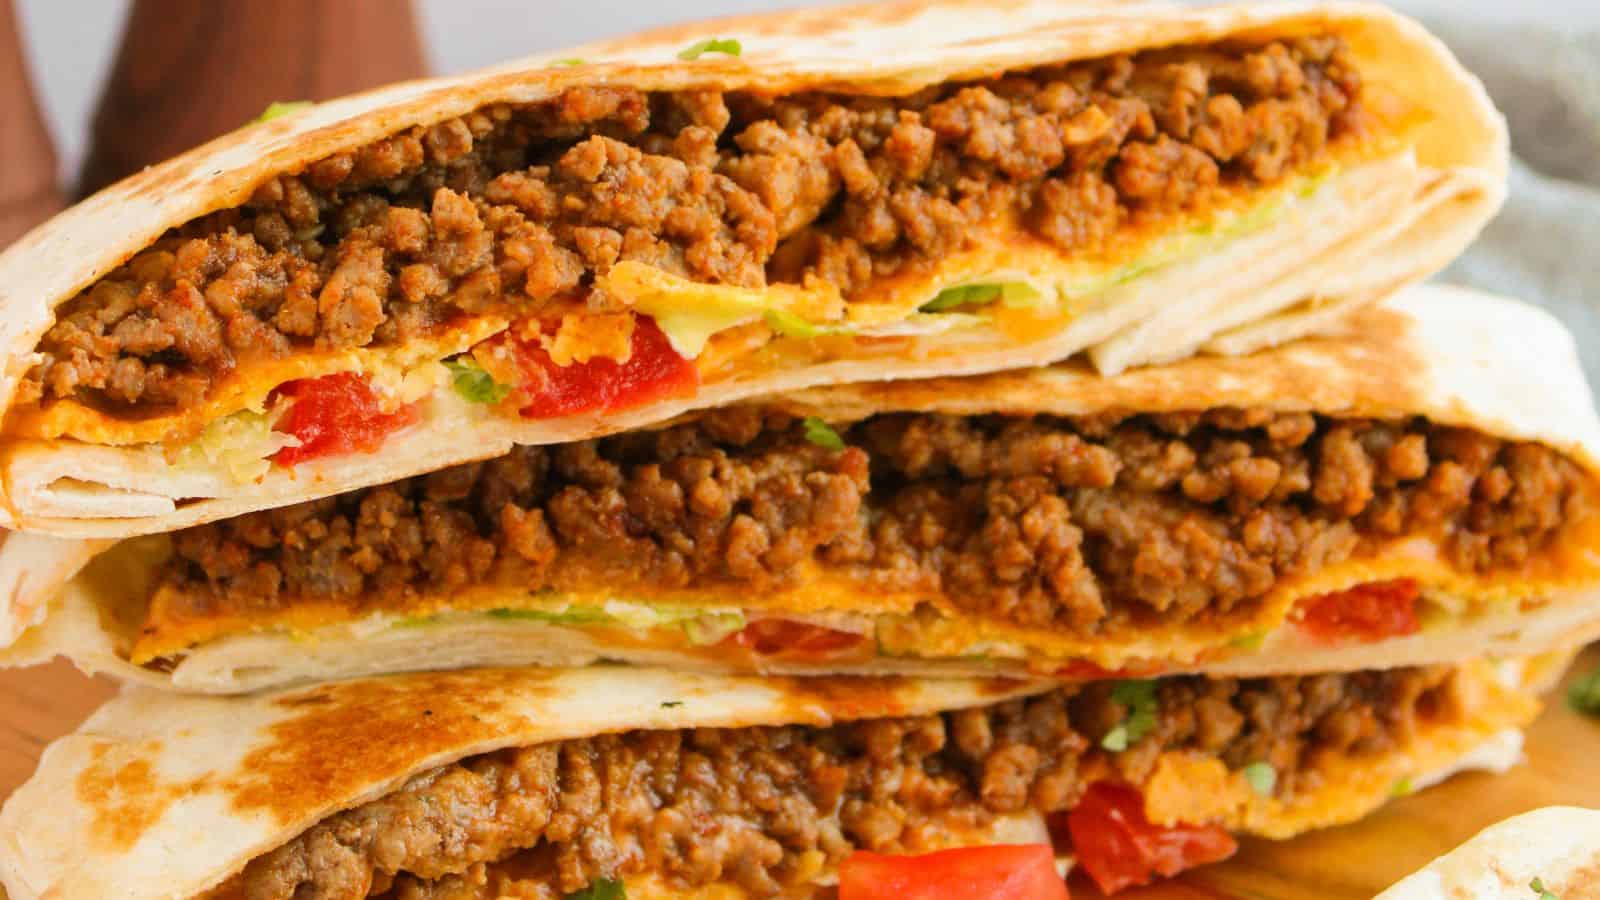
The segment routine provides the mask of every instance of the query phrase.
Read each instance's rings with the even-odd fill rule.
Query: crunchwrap
[[[1109,891],[1232,853],[1234,833],[1276,838],[1361,817],[1393,797],[1465,768],[1505,769],[1520,757],[1520,729],[1538,710],[1533,694],[1555,677],[1570,654],[1553,652],[1526,659],[1300,678],[1237,680],[1188,677],[1071,686],[989,680],[751,679],[647,669],[490,670],[394,676],[235,698],[180,696],[133,687],[45,751],[38,771],[0,809],[0,875],[12,900],[52,897],[190,898],[571,896],[596,884],[632,898],[812,896],[860,851],[912,855],[963,845],[1048,843]]]
[[[1571,338],[1555,319],[1525,304],[1456,289],[1421,287],[1356,315],[1345,334],[1308,338],[1242,358],[1202,357],[1106,377],[1077,364],[976,377],[827,387],[697,415],[658,429],[540,448],[327,499],[117,543],[16,534],[0,546],[7,665],[66,655],[83,668],[182,691],[227,692],[400,670],[524,664],[577,666],[601,660],[766,673],[1038,675],[1074,679],[1180,672],[1250,676],[1345,671],[1531,652],[1558,635],[1578,639],[1600,630],[1596,451],[1600,429]]]
[[[1377,5],[1302,3],[1205,8],[1137,3],[974,2],[799,11],[682,26],[438,80],[411,82],[270,117],[112,187],[43,225],[0,256],[0,342],[11,359],[0,378],[0,525],[63,536],[124,538],[340,493],[534,445],[588,439],[759,395],[834,383],[967,374],[1045,364],[1083,353],[1104,373],[1206,350],[1235,355],[1305,334],[1440,268],[1469,242],[1502,200],[1507,154],[1504,126],[1477,82],[1421,27]]]

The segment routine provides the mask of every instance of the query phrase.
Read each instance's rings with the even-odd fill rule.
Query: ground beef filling
[[[176,623],[266,615],[299,603],[342,606],[353,615],[415,608],[416,599],[496,582],[534,590],[692,588],[750,597],[799,585],[814,567],[858,582],[863,592],[924,591],[964,610],[1025,625],[1093,632],[1118,623],[1179,622],[1251,609],[1280,577],[1338,562],[1396,536],[1438,535],[1446,560],[1467,573],[1516,569],[1594,515],[1595,492],[1574,462],[1539,444],[1509,442],[1416,419],[1394,422],[1238,410],[1085,418],[882,415],[839,430],[845,450],[810,443],[804,423],[777,412],[737,407],[668,429],[549,447],[521,447],[506,456],[387,485],[178,531],[145,627],[148,635]]]
[[[361,898],[373,893],[398,898],[526,896],[557,898],[599,879],[651,872],[682,888],[732,881],[756,897],[774,896],[795,885],[808,854],[834,865],[855,849],[911,854],[936,848],[952,833],[983,827],[995,817],[1031,810],[1046,814],[1072,809],[1091,782],[1107,778],[1141,784],[1163,751],[1193,751],[1219,759],[1232,770],[1263,761],[1276,768],[1276,794],[1288,800],[1321,787],[1317,766],[1324,757],[1373,755],[1406,744],[1421,724],[1450,722],[1460,712],[1455,670],[1443,667],[1293,678],[1238,680],[1181,677],[1157,681],[1158,712],[1153,727],[1124,753],[1105,752],[1099,741],[1127,715],[1108,682],[1066,687],[1035,697],[940,715],[860,722],[836,726],[642,731],[501,751],[423,773],[391,795],[336,815],[251,863],[231,886],[249,900]]]
[[[587,287],[618,260],[637,260],[704,282],[751,286],[821,277],[851,296],[871,280],[939,259],[962,246],[979,223],[1007,215],[1064,251],[1094,251],[1126,228],[1202,204],[1216,189],[1272,183],[1373,130],[1361,103],[1361,80],[1341,40],[1313,37],[1281,42],[1154,51],[937,86],[907,97],[875,98],[827,94],[651,93],[612,87],[576,88],[537,104],[494,106],[322,160],[262,185],[248,203],[179,228],[62,307],[21,390],[19,403],[74,398],[113,413],[153,413],[198,402],[224,373],[255,358],[404,341],[466,316],[493,312],[546,318],[579,303],[603,312],[619,302]]]

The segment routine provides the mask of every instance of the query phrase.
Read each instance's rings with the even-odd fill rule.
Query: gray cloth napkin
[[[1591,385],[1600,385],[1600,30],[1589,28],[1558,29],[1543,26],[1492,24],[1451,19],[1427,23],[1485,83],[1510,125],[1514,157],[1507,205],[1468,252],[1440,276],[1441,280],[1473,286],[1538,303],[1562,318],[1576,336]]]

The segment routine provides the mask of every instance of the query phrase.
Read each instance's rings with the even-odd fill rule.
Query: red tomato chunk
[[[695,363],[679,355],[652,318],[638,316],[631,337],[631,355],[623,364],[604,356],[559,367],[537,342],[513,340],[526,383],[524,390],[527,400],[520,411],[523,417],[541,419],[590,412],[617,412],[666,398],[693,395],[700,381]]]
[[[385,412],[380,396],[372,389],[365,376],[348,372],[289,382],[276,389],[273,395],[292,398],[294,402],[274,427],[278,431],[294,436],[300,442],[298,446],[283,448],[272,458],[279,463],[288,467],[313,458],[360,451],[369,453],[378,449],[390,434],[417,421],[419,412],[414,404]]]
[[[1211,825],[1182,825],[1166,827],[1151,824],[1145,817],[1142,794],[1130,786],[1099,781],[1091,786],[1080,803],[1066,814],[1066,826],[1078,864],[1104,893],[1112,893],[1130,887],[1148,884],[1157,877],[1170,877],[1193,867],[1226,859],[1237,850],[1237,842],[1222,827]]]
[[[1054,851],[1046,845],[1001,845],[947,850],[919,856],[892,856],[859,851],[846,858],[840,869],[839,900],[1070,900],[1067,886],[1054,867]]]
[[[1416,607],[1420,589],[1414,580],[1402,579],[1365,584],[1343,591],[1311,597],[1301,601],[1301,627],[1318,639],[1332,641],[1351,639],[1369,641],[1414,634],[1421,630]]]
[[[863,635],[790,620],[774,618],[757,620],[727,639],[738,646],[764,656],[781,656],[808,658],[835,656],[843,651],[861,649],[869,640]]]

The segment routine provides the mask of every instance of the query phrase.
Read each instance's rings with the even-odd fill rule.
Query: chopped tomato
[[[756,620],[725,640],[763,656],[781,656],[811,658],[832,656],[847,650],[861,649],[869,642],[865,635],[836,630],[813,624],[778,618]]]
[[[859,851],[844,859],[839,872],[839,900],[1018,900],[1069,900],[1069,889],[1054,867],[1054,851],[1046,845],[999,845],[948,850],[917,856],[892,856]]]
[[[298,446],[283,448],[274,455],[273,460],[288,467],[309,459],[342,453],[375,451],[391,433],[415,422],[419,416],[415,403],[385,412],[382,400],[363,375],[347,372],[289,382],[277,388],[272,395],[292,398],[294,402],[274,426],[277,431],[292,435],[300,441]]]
[[[1416,607],[1420,589],[1414,580],[1402,579],[1360,585],[1347,590],[1311,597],[1301,601],[1301,627],[1319,639],[1330,641],[1343,639],[1372,640],[1415,634],[1421,629]]]
[[[637,316],[631,339],[631,354],[625,363],[601,356],[563,366],[556,364],[536,340],[511,340],[525,378],[523,416],[529,418],[547,418],[589,412],[613,412],[637,407],[660,399],[694,394],[700,381],[695,363],[679,355],[651,317]]]
[[[1167,827],[1150,824],[1144,815],[1142,794],[1130,786],[1108,782],[1098,782],[1090,786],[1082,800],[1065,816],[1067,830],[1079,865],[1103,892],[1110,893],[1151,882],[1158,876],[1167,878],[1193,867],[1226,859],[1237,850],[1237,842],[1222,827],[1211,825],[1182,825]]]

